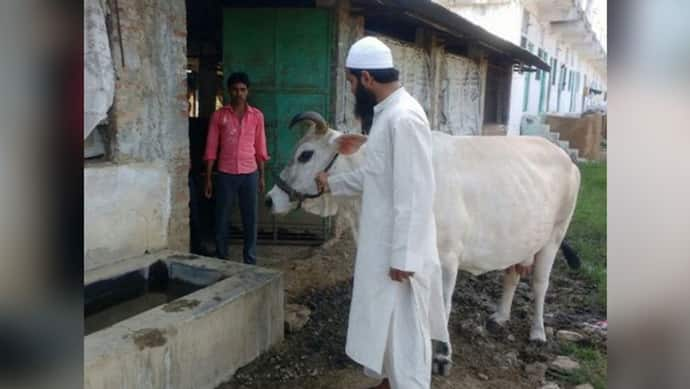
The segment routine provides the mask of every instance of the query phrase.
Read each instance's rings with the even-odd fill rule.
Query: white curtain
[[[107,113],[113,102],[115,84],[114,79],[114,70],[106,22],[106,9],[105,0],[85,0],[84,5],[84,126],[84,139],[86,139],[95,127],[107,117]]]

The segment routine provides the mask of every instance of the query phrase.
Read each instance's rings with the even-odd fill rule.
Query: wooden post
[[[487,56],[481,56],[479,65],[480,79],[480,110],[479,114],[480,126],[480,134],[484,134],[484,116],[486,98],[486,94],[488,74],[488,68],[489,62]]]
[[[442,84],[443,78],[442,71],[445,52],[445,48],[443,43],[433,31],[428,36],[425,42],[425,48],[430,58],[430,105],[429,120],[432,130],[440,130],[441,97]]]
[[[475,45],[471,45],[468,51],[468,56],[475,61],[479,65],[480,87],[479,116],[479,135],[483,134],[484,120],[484,114],[486,95],[486,90],[488,71],[488,53],[482,48]]]

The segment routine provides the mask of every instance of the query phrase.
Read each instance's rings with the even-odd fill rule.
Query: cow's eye
[[[308,162],[311,158],[313,155],[314,151],[312,150],[305,150],[299,155],[298,160],[299,162],[304,163]]]

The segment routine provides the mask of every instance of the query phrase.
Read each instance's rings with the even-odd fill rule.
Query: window
[[[556,81],[558,74],[558,62],[556,58],[554,58],[552,59],[551,70],[551,81],[552,85],[556,85]]]

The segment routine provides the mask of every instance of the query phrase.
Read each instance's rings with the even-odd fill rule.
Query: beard
[[[355,100],[354,115],[360,120],[363,134],[367,135],[370,131],[373,120],[374,111],[374,107],[377,103],[375,95],[371,92],[367,90],[358,83],[355,92]]]

